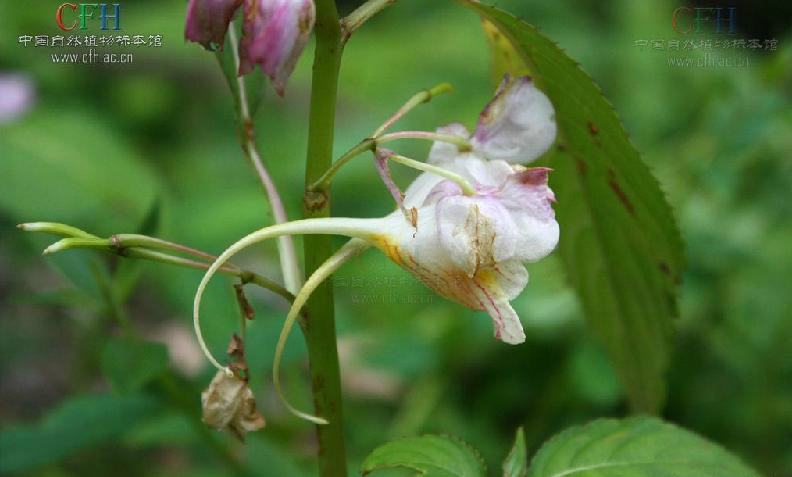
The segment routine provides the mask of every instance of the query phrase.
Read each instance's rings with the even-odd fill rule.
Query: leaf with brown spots
[[[554,43],[525,22],[496,8],[471,0],[459,0],[483,17],[497,73],[529,74],[537,86],[545,92],[555,106],[559,146],[547,154],[546,164],[555,169],[549,179],[558,201],[555,208],[561,229],[559,251],[570,280],[578,292],[589,324],[602,339],[617,369],[634,410],[654,413],[661,408],[665,394],[664,377],[671,353],[673,329],[672,319],[676,314],[676,286],[684,266],[683,246],[672,212],[657,182],[630,142],[617,116],[595,83]]]

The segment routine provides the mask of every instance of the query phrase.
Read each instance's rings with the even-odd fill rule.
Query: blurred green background
[[[9,475],[66,476],[121,475],[310,475],[314,473],[312,427],[286,413],[272,393],[269,369],[286,304],[271,294],[247,287],[258,314],[247,339],[253,387],[268,426],[242,444],[199,424],[199,393],[213,375],[195,345],[188,319],[199,272],[75,251],[44,258],[39,253],[52,239],[17,232],[15,223],[39,220],[63,221],[100,235],[141,231],[216,253],[247,232],[272,222],[261,189],[236,140],[233,104],[213,55],[182,40],[185,3],[144,0],[122,4],[124,34],[163,34],[163,48],[135,48],[132,65],[53,65],[49,49],[19,46],[18,35],[55,34],[54,1],[0,5],[0,74],[22,74],[36,93],[26,112],[0,124],[0,470]],[[725,55],[750,60],[747,67],[677,67],[668,65],[670,55],[698,58],[701,53],[642,50],[636,40],[679,39],[671,24],[674,2],[499,0],[498,5],[521,16],[559,43],[601,86],[673,203],[686,242],[689,266],[681,287],[681,316],[664,417],[725,445],[764,473],[792,476],[792,205],[792,40],[788,2],[737,2],[737,38],[778,39],[777,51],[729,50]],[[527,343],[512,348],[492,339],[490,318],[441,299],[374,250],[336,274],[337,309],[351,474],[369,450],[392,437],[429,432],[456,434],[480,449],[493,470],[505,455],[516,426],[525,425],[529,450],[565,427],[598,417],[624,415],[628,409],[608,359],[584,325],[579,307],[555,256],[530,266],[531,282],[515,305],[526,329]],[[402,129],[428,129],[457,120],[472,126],[491,93],[488,52],[476,16],[450,2],[402,0],[356,33],[345,52],[339,96],[336,148],[338,155],[366,136],[414,92],[443,81],[451,81],[457,90],[420,108],[398,124]],[[310,45],[281,100],[268,88],[257,115],[257,133],[263,154],[293,217],[300,216],[305,149],[311,49]],[[361,158],[343,170],[334,184],[333,215],[371,217],[387,214],[394,207],[370,160]],[[211,348],[219,357],[239,320],[230,280],[217,279],[205,299],[204,328]],[[283,375],[288,393],[304,408],[310,408],[304,345],[298,332],[289,342]],[[236,261],[279,279],[275,243],[255,247]],[[170,359],[163,373],[153,357],[165,349],[152,343],[141,356],[128,351],[129,335],[165,346]],[[401,153],[423,159],[427,144],[398,143]],[[405,186],[414,174],[395,167],[395,180]],[[341,2],[347,12],[358,2]]]

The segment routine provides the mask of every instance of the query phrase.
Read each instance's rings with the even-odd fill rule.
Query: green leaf
[[[377,469],[403,467],[415,470],[424,477],[483,477],[486,473],[486,468],[478,452],[462,441],[452,437],[435,435],[425,435],[418,437],[403,438],[385,444],[375,449],[364,461],[361,467],[361,472],[365,475]]]
[[[3,192],[0,196],[0,210],[7,213],[19,222],[45,220],[69,223],[99,233],[129,231],[145,214],[159,184],[151,169],[142,161],[124,136],[119,134],[101,117],[89,110],[60,108],[56,109],[39,109],[31,113],[25,120],[4,125],[0,140],[0,175],[3,179]],[[101,231],[94,228],[94,224],[101,224]]]
[[[31,426],[8,428],[0,432],[0,474],[18,474],[54,462],[80,450],[104,443],[119,436],[141,419],[159,411],[156,401],[141,396],[123,397],[108,395],[88,395],[70,399],[52,412],[39,424]]]
[[[634,417],[626,420],[608,419],[594,421],[586,425],[570,428],[555,436],[542,447],[532,460],[529,471],[530,477],[759,477],[758,473],[744,465],[740,460],[719,446],[691,432],[653,417]]]
[[[590,77],[555,44],[525,22],[501,10],[470,0],[460,0],[483,16],[493,48],[500,52],[495,65],[497,70],[523,74],[528,70],[535,82],[549,97],[555,108],[558,127],[558,145],[548,156],[547,164],[556,170],[549,177],[558,201],[555,208],[561,229],[559,250],[569,278],[578,292],[589,324],[602,339],[619,374],[634,410],[655,413],[661,408],[665,394],[664,376],[670,357],[673,333],[672,318],[677,314],[676,289],[684,264],[682,241],[670,208],[657,182],[629,141],[615,112]]]
[[[528,468],[527,460],[527,452],[525,440],[524,431],[522,427],[517,429],[514,445],[503,463],[503,473],[504,477],[526,477]]]
[[[97,303],[103,303],[102,292],[100,286],[97,282],[96,270],[104,268],[106,272],[106,266],[96,252],[91,250],[72,250],[66,253],[51,254],[44,259],[75,288],[74,289],[91,299]],[[49,240],[48,244],[53,242],[53,240]]]
[[[139,390],[143,386],[158,376],[167,368],[168,360],[168,352],[164,345],[132,338],[110,338],[103,347],[101,355],[101,368],[102,372],[114,390],[119,393],[126,394]]]

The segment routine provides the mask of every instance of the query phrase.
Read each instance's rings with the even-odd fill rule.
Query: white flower
[[[417,210],[417,222],[414,226],[406,221],[401,212],[396,212],[383,219],[382,232],[372,240],[395,262],[412,273],[441,295],[473,309],[487,311],[494,321],[496,338],[514,344],[523,342],[525,337],[517,315],[509,304],[526,286],[529,277],[522,262],[539,260],[549,254],[557,245],[559,230],[551,205],[555,197],[547,184],[548,168],[527,168],[502,161],[486,161],[473,153],[462,153],[453,159],[443,161],[442,166],[467,179],[476,189],[476,195],[466,196],[457,184],[430,173],[420,175],[405,192],[404,208]]]
[[[553,107],[544,94],[526,77],[512,80],[507,76],[501,84],[494,98],[483,111],[471,141],[473,151],[461,153],[455,145],[437,141],[430,152],[429,162],[459,175],[474,187],[476,194],[466,196],[459,185],[429,172],[421,174],[408,188],[402,205],[404,210],[416,210],[417,221],[413,224],[405,222],[401,213],[396,212],[387,217],[386,233],[374,242],[394,261],[411,272],[441,295],[473,309],[487,311],[494,321],[496,337],[510,344],[522,343],[525,338],[519,319],[509,303],[525,288],[529,276],[522,263],[536,261],[551,253],[558,241],[559,229],[551,204],[556,199],[547,184],[549,168],[526,168],[518,164],[535,160],[554,143],[556,131]],[[438,133],[455,135],[467,139],[472,136],[462,124],[453,124],[438,129]]]
[[[437,141],[430,152],[429,164],[422,164],[380,149],[377,155],[378,170],[399,205],[397,210],[383,218],[361,219],[336,217],[299,220],[263,228],[244,237],[226,249],[208,269],[196,292],[193,317],[198,340],[210,361],[225,372],[231,372],[216,361],[207,350],[199,326],[200,302],[208,282],[226,261],[246,247],[268,239],[290,234],[338,234],[354,238],[319,267],[295,297],[279,339],[273,366],[276,392],[282,397],[278,377],[278,367],[285,342],[301,308],[315,288],[339,267],[370,245],[376,246],[397,264],[409,271],[442,296],[475,310],[486,311],[493,319],[496,338],[510,344],[522,343],[526,338],[519,318],[510,303],[527,286],[528,274],[523,263],[537,261],[551,253],[559,240],[559,228],[552,206],[554,195],[548,185],[549,168],[540,167],[528,168],[521,165],[537,158],[553,144],[556,130],[553,109],[548,99],[526,78],[510,80],[507,76],[492,102],[484,109],[473,138],[462,125],[454,124],[438,129],[439,133],[456,135],[470,141],[471,148],[463,152],[456,145]],[[385,160],[393,160],[425,171],[409,186],[402,200],[385,167]],[[300,417],[322,424],[324,419],[298,411],[284,400],[287,408]]]
[[[555,139],[556,129],[552,105],[528,78],[511,79],[507,77],[482,114],[471,142],[472,150],[462,153],[456,145],[437,141],[431,149],[427,169],[408,188],[398,210],[380,219],[327,218],[302,220],[265,228],[246,236],[227,249],[210,268],[199,286],[195,301],[194,318],[199,339],[198,316],[201,296],[208,280],[226,260],[249,245],[285,234],[338,234],[359,238],[379,248],[396,263],[409,271],[442,296],[476,310],[486,311],[493,318],[496,338],[511,344],[522,343],[525,337],[520,321],[510,303],[527,285],[528,275],[523,263],[537,261],[552,252],[559,240],[559,228],[551,204],[556,200],[548,184],[549,168],[527,168],[519,164],[534,160],[551,146]],[[459,123],[438,129],[440,133],[470,138],[468,131]],[[387,173],[380,163],[380,173],[389,184]],[[307,284],[298,297],[311,293]],[[381,162],[388,154],[377,156]]]

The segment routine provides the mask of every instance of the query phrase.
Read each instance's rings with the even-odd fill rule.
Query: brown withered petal
[[[218,430],[229,430],[242,441],[245,434],[262,428],[265,424],[264,418],[257,410],[253,392],[245,382],[235,376],[227,374],[223,371],[218,371],[205,391],[201,394],[202,408],[202,419],[204,423]]]

